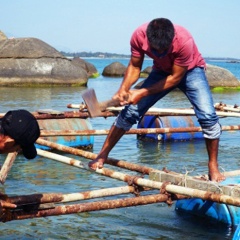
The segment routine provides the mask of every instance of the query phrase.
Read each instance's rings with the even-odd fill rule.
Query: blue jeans
[[[221,127],[218,122],[219,118],[216,114],[211,93],[204,69],[196,66],[196,68],[189,70],[185,75],[179,84],[175,87],[162,92],[145,97],[140,100],[138,104],[134,105],[129,105],[124,108],[121,112],[119,116],[116,120],[115,125],[128,131],[134,123],[135,124],[142,118],[149,108],[155,104],[159,100],[175,88],[179,88],[187,97],[192,105],[194,109],[195,113],[206,137],[211,139],[215,138],[219,138],[221,131]],[[141,88],[147,87],[152,85],[159,81],[160,81],[167,77],[167,73],[155,70],[153,70],[149,75],[142,85]]]

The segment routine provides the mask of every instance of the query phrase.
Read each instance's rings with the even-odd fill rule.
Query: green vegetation
[[[215,87],[211,89],[213,92],[217,92],[230,91],[240,91],[240,87]]]
[[[100,73],[98,71],[97,73],[93,73],[89,78],[96,78],[100,76]]]

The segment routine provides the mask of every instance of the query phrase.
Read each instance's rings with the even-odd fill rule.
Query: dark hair
[[[2,125],[2,121],[0,119],[0,135],[5,135],[4,129],[3,129]]]
[[[148,25],[146,33],[147,33],[147,36],[150,46],[154,48],[155,49],[163,51],[169,48],[171,44],[174,37],[174,27],[171,21],[165,18],[159,18],[152,20]]]

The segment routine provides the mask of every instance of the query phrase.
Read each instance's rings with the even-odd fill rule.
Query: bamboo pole
[[[68,153],[75,155],[81,156],[92,160],[96,159],[97,155],[97,154],[86,151],[79,149],[68,147],[64,145],[59,144],[45,140],[41,138],[38,138],[36,142],[38,144],[50,147],[50,148],[54,149]],[[149,174],[151,171],[155,170],[154,169],[136,164],[127,162],[122,160],[118,160],[113,158],[108,158],[106,161],[106,163],[133,171],[136,171],[145,174]]]
[[[14,196],[10,197],[6,197],[4,200],[9,203],[17,205],[35,204],[54,203],[63,203],[77,201],[103,197],[113,196],[123,194],[133,193],[135,192],[135,188],[131,186],[122,186],[120,187],[116,187],[97,190],[75,193],[64,194],[60,193],[42,193],[27,195]]]
[[[11,153],[8,153],[7,158],[6,158],[4,163],[0,171],[0,180],[1,184],[4,184],[8,174],[18,153],[19,152],[15,152]]]
[[[88,159],[94,160],[97,156],[98,155],[87,151],[66,146],[49,141],[39,138],[36,142],[40,145],[42,145],[61,151],[75,155],[84,157]],[[155,169],[140,165],[126,162],[127,161],[110,158],[106,159],[106,163],[133,171],[136,171],[148,175],[150,172],[155,170]],[[223,172],[224,176],[229,177],[236,176],[240,175],[240,170],[233,170],[235,171]],[[163,172],[167,172],[172,173],[174,172],[167,170]],[[199,176],[193,176],[193,178],[199,178]],[[208,177],[206,174],[205,178],[208,179]],[[180,175],[179,174],[175,172],[174,173]]]
[[[124,134],[158,134],[171,133],[192,132],[201,132],[203,128],[199,127],[180,127],[176,128],[147,128],[131,129]],[[60,136],[82,136],[101,135],[105,135],[109,134],[109,130],[41,130],[41,137]],[[227,131],[240,130],[240,125],[235,125],[231,126],[222,126],[222,131]]]
[[[89,116],[88,112],[72,111],[68,111],[64,112],[60,112],[59,114],[47,113],[32,112],[36,119],[55,119],[72,118],[88,118]],[[6,114],[4,113],[0,113],[0,118],[4,116]],[[115,116],[114,114],[110,113],[111,116]]]
[[[165,116],[180,115],[195,115],[195,113],[193,109],[180,109],[182,108],[176,109],[169,109],[157,108],[153,107],[149,109],[146,114],[153,115]],[[230,112],[215,111],[218,116],[225,117],[240,117],[240,113]],[[123,107],[110,107],[106,109],[109,111],[116,112],[122,111]]]
[[[165,202],[168,200],[168,196],[163,194],[154,194],[156,195],[151,195],[129,198],[113,200],[102,201],[85,203],[72,205],[67,205],[57,206],[51,209],[40,210],[26,211],[22,210],[9,212],[7,215],[2,216],[1,220],[4,222],[15,220],[21,220],[31,218],[37,218],[41,217],[54,216],[66,214],[70,214],[84,212],[104,210],[119,208],[126,207],[130,207],[134,206],[152,204],[161,202]]]
[[[149,109],[145,115],[149,115],[166,116],[185,115],[195,115],[195,113],[193,109],[189,108],[169,109],[167,108],[159,108],[153,107]],[[240,113],[236,112],[228,112],[216,111],[216,113],[218,116],[227,117],[240,117]],[[105,112],[102,112],[103,115],[109,111],[110,112],[119,112],[125,107],[108,107]],[[75,108],[79,109],[82,108],[82,104],[68,104],[67,107],[71,108]]]
[[[13,209],[17,207],[18,206],[14,204],[3,200],[0,200],[0,214],[4,208],[9,208]]]
[[[226,111],[239,112],[240,114],[240,107],[235,104],[236,105],[229,105],[222,103],[218,103],[214,104],[214,106],[217,110]]]
[[[175,194],[179,194],[187,196],[196,198],[200,198],[204,200],[209,200],[214,202],[223,203],[230,205],[236,206],[240,206],[240,198],[232,197],[227,195],[214,193],[212,192],[195,189],[169,184],[164,187],[167,192]],[[164,186],[162,182],[158,182],[146,179],[142,179],[141,177],[128,175],[123,173],[104,168],[98,169],[94,172],[126,182],[130,182],[143,187],[147,187],[155,189],[160,189]],[[54,153],[46,154],[48,152],[38,149],[36,150],[40,156],[44,156],[48,158],[78,167],[83,168],[81,162],[77,160],[70,158],[66,157],[64,162],[62,156]],[[75,162],[73,165],[73,160]]]

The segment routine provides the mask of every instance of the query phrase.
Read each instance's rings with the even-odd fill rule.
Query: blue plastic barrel
[[[166,116],[162,117],[152,116],[144,116],[140,123],[139,123],[137,127],[140,128],[177,128],[182,127],[180,128],[189,127],[200,127],[200,126],[196,117],[194,116]],[[204,138],[202,132],[182,132],[180,133],[170,133],[156,134],[152,134],[138,135],[138,138],[143,139],[147,139],[159,141],[179,141],[196,139],[200,139]]]
[[[193,199],[179,200],[177,201],[175,206],[175,210],[179,212],[189,213],[190,214],[201,217],[205,219],[213,220],[227,225],[228,226],[235,226],[239,225],[240,221],[240,208],[235,206],[208,201],[196,198],[191,198]],[[233,178],[228,178],[220,184],[222,185],[235,184],[239,184],[240,180],[240,178],[238,177],[231,177]]]
[[[234,235],[232,239],[233,240],[239,240],[240,238],[240,223],[234,233]]]
[[[39,125],[41,130],[91,130],[92,126],[89,120],[89,119],[70,118],[67,118],[63,119],[44,119],[38,120]],[[45,137],[44,139],[47,140],[60,144],[71,147],[90,148],[92,148],[94,141],[94,136],[53,136],[49,137]],[[38,148],[42,149],[47,150],[50,148],[48,147],[36,144]]]

